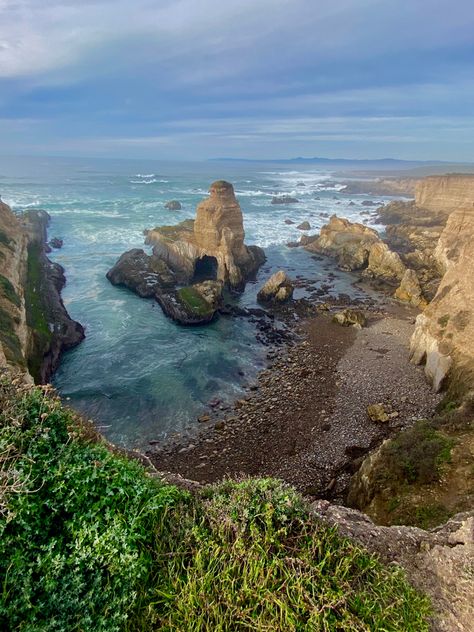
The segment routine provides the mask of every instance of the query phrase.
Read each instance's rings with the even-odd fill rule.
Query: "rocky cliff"
[[[243,215],[231,184],[221,180],[213,183],[210,188],[210,196],[197,206],[195,221],[188,220],[176,226],[156,228],[146,232],[146,243],[153,245],[155,255],[162,259],[176,275],[179,282],[188,283],[205,279],[213,279],[221,281],[230,288],[239,289],[244,285],[247,278],[255,272],[265,259],[263,250],[255,246],[245,246],[244,239]]]
[[[435,212],[440,212],[448,215],[459,208],[472,207],[472,203],[474,199],[474,176],[469,174],[451,174],[443,176],[429,176],[418,181],[416,185],[415,196],[415,202],[416,206]]]
[[[47,382],[58,364],[61,352],[79,343],[85,335],[80,324],[70,319],[61,299],[60,293],[65,283],[64,271],[60,265],[50,262],[46,256],[46,232],[49,216],[43,211],[32,211],[19,216],[15,215],[6,204],[0,202],[0,367],[19,371],[29,380],[33,379],[38,383]]]

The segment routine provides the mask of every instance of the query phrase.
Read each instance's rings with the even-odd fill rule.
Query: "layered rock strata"
[[[45,211],[31,211],[17,217],[6,204],[0,203],[0,366],[19,371],[29,379],[34,379],[38,384],[47,382],[57,367],[62,352],[78,344],[84,337],[84,331],[81,325],[70,318],[61,298],[61,291],[65,283],[64,270],[59,264],[50,262],[46,255],[47,227],[50,218]]]
[[[224,181],[218,181],[211,184],[209,197],[198,205],[195,220],[187,220],[175,226],[161,227],[146,231],[146,243],[153,246],[153,253],[165,262],[174,273],[179,283],[187,284],[207,279],[219,280],[232,289],[242,289],[247,279],[253,275],[265,259],[264,251],[256,246],[245,246],[244,239],[243,215],[231,184]]]

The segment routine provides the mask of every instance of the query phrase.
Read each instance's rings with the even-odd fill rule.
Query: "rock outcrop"
[[[320,235],[311,240],[305,240],[305,248],[310,251],[329,256],[336,259],[340,269],[350,271],[363,270],[365,276],[378,279],[393,285],[398,285],[403,277],[406,269],[398,254],[392,251],[382,240],[376,230],[359,223],[353,223],[346,219],[333,215],[330,219],[329,223],[321,228]]]
[[[47,226],[50,218],[45,211],[31,211],[17,217],[6,204],[0,203],[0,366],[21,372],[29,380],[33,379],[38,383],[47,383],[57,366],[62,352],[78,344],[84,337],[84,331],[80,324],[70,318],[61,299],[61,291],[65,283],[64,270],[59,264],[53,263],[46,257]]]
[[[257,296],[258,301],[264,303],[274,302],[275,303],[283,303],[287,301],[292,297],[294,289],[293,283],[291,281],[284,271],[280,270],[271,276],[260,290]]]
[[[388,527],[375,525],[368,516],[356,510],[331,504],[324,500],[313,503],[312,508],[317,518],[337,528],[342,535],[354,540],[371,552],[376,553],[386,563],[395,563],[401,566],[416,587],[431,597],[435,613],[432,631],[437,632],[466,632],[471,629],[474,615],[474,603],[472,597],[474,593],[474,512],[466,512],[457,515],[443,525],[431,531],[426,531],[415,527],[397,526]]]
[[[155,256],[161,258],[174,273],[179,283],[187,284],[207,279],[219,280],[232,289],[242,289],[247,279],[253,275],[265,259],[264,251],[256,246],[246,246],[244,242],[245,237],[242,212],[231,184],[224,181],[217,181],[210,186],[210,197],[198,205],[195,220],[187,220],[176,226],[159,227],[146,232],[146,243],[152,245]]]
[[[272,206],[273,205],[283,205],[299,203],[298,199],[288,195],[277,195],[279,196],[274,196],[271,201]]]
[[[352,326],[356,328],[360,329],[366,325],[366,319],[365,315],[362,311],[348,308],[339,312],[335,313],[333,317],[333,322],[342,326]]]
[[[161,289],[174,287],[176,280],[174,275],[163,260],[153,255],[148,255],[141,249],[133,249],[124,253],[115,264],[107,273],[106,277],[113,285],[122,286],[127,288],[135,292],[142,297],[154,297],[157,290]]]
[[[423,313],[417,317],[415,330],[411,342],[412,360],[416,363],[424,363],[426,373],[437,391],[442,387],[454,363],[457,369],[458,378],[471,386],[474,374],[474,194],[473,199],[451,214],[435,251],[435,255],[440,268],[446,270],[444,275],[434,298]]]
[[[182,206],[180,202],[176,200],[171,200],[167,202],[166,202],[164,206],[168,210],[174,211],[183,209],[182,208]]]
[[[415,194],[415,190],[417,179],[413,178],[381,178],[374,180],[361,180],[345,182],[344,194],[359,194],[382,195],[397,195],[411,197]]]

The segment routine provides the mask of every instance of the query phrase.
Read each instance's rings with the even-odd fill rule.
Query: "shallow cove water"
[[[333,213],[359,221],[370,221],[372,212],[361,204],[371,196],[344,196],[336,177],[312,167],[231,163],[171,163],[82,159],[2,158],[0,162],[0,192],[2,199],[18,211],[30,208],[43,208],[51,214],[50,235],[64,238],[64,247],[49,256],[65,267],[67,280],[63,298],[71,316],[86,326],[86,340],[75,349],[65,354],[54,379],[54,385],[73,407],[96,420],[107,437],[114,442],[129,447],[142,447],[150,441],[195,428],[197,416],[203,413],[208,402],[215,397],[229,402],[241,395],[244,388],[265,365],[267,349],[255,340],[255,326],[245,318],[222,318],[206,327],[183,328],[168,320],[154,301],[141,299],[127,290],[111,286],[104,276],[123,251],[134,247],[143,247],[143,229],[193,218],[196,205],[205,196],[212,181],[223,178],[232,182],[243,210],[247,244],[259,244],[266,249],[267,261],[260,271],[256,282],[248,284],[244,293],[232,299],[242,306],[255,306],[258,287],[275,270],[284,268],[291,276],[314,280],[315,286],[327,282],[328,270],[333,270],[332,263],[315,261],[305,250],[289,248],[284,244],[317,231]],[[352,285],[353,277],[336,272],[332,293],[359,294]],[[287,205],[271,205],[272,196],[280,193],[297,197],[300,203]],[[182,211],[166,211],[164,203],[173,199],[180,200]],[[307,219],[313,230],[302,233],[295,227]],[[304,290],[296,290],[295,297],[303,296]],[[285,224],[287,218],[295,224]]]

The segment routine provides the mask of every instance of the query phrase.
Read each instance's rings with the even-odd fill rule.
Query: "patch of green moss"
[[[20,307],[21,301],[9,279],[4,276],[0,274],[0,293],[8,300],[13,303],[16,307]]]
[[[191,286],[189,287],[185,287],[178,290],[178,296],[180,300],[186,307],[190,311],[200,316],[206,316],[214,311],[209,304],[201,295],[201,294]]]

